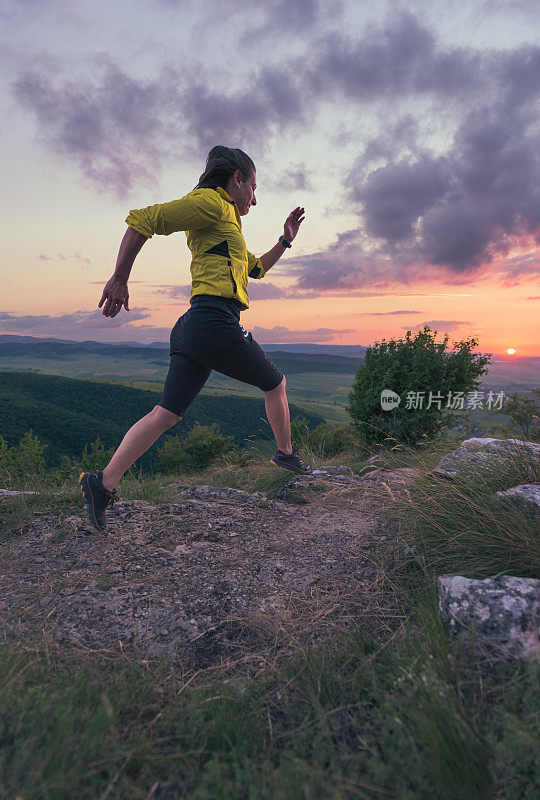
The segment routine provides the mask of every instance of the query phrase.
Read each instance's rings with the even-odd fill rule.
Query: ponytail
[[[215,189],[219,186],[225,188],[230,178],[236,170],[240,170],[245,181],[250,175],[256,171],[254,162],[248,155],[238,148],[230,148],[220,145],[212,147],[207,157],[205,170],[200,177],[197,185],[194,189],[203,188],[211,188]]]

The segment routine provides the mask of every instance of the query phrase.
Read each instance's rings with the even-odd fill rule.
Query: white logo
[[[381,393],[380,400],[382,409],[386,411],[391,410],[395,408],[399,405],[401,397],[390,389],[383,389]]]
[[[240,325],[241,328],[244,333],[243,334],[244,338],[247,338],[249,334],[249,332],[244,329],[243,326]]]

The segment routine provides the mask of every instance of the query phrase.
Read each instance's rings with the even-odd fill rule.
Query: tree
[[[540,412],[540,406],[537,399],[524,396],[520,397],[518,393],[513,393],[507,400],[504,407],[504,413],[508,415],[514,424],[520,426],[526,436],[528,435],[530,427],[534,422],[539,420]],[[536,398],[540,399],[540,389],[537,388],[532,390]]]
[[[435,342],[436,332],[425,326],[413,337],[409,329],[404,339],[377,342],[366,350],[364,363],[357,371],[346,409],[367,442],[379,442],[390,436],[407,445],[417,444],[422,438],[435,436],[452,414],[447,404],[458,391],[464,399],[467,392],[477,389],[479,376],[488,371],[486,366],[492,354],[483,355],[471,352],[478,344],[478,340],[472,337],[454,343],[452,349],[447,351],[449,337],[446,333],[442,342]],[[381,393],[385,388],[399,395],[399,402],[390,410],[384,410],[381,404]]]
[[[173,473],[192,472],[205,469],[219,456],[235,450],[234,437],[230,436],[223,436],[219,431],[219,427],[215,423],[210,426],[202,425],[197,422],[182,440],[177,436],[170,437],[157,451],[157,469],[164,474]]]

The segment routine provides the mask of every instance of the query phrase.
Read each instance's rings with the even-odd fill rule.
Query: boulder
[[[540,622],[540,580],[516,577],[507,575],[478,580],[457,576],[444,575],[438,578],[439,611],[442,619],[450,624],[450,630],[460,637],[465,644],[472,645],[477,653],[499,660],[511,660],[521,658],[532,660],[540,660],[539,626]]]
[[[514,460],[519,459],[532,481],[537,476],[533,463],[540,460],[540,444],[514,439],[476,438],[471,438],[463,441],[461,446],[443,457],[437,466],[428,474],[452,478],[467,478],[475,476],[480,472],[497,473]]]
[[[519,505],[527,511],[529,511],[536,515],[540,514],[540,485],[536,484],[522,484],[503,491],[498,491],[497,495],[511,502]]]

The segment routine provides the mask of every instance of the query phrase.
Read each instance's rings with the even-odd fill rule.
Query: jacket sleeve
[[[248,276],[252,278],[260,279],[264,276],[266,272],[262,264],[261,259],[257,257],[248,251]]]
[[[131,210],[125,221],[132,228],[148,238],[154,234],[169,235],[176,231],[207,228],[220,221],[223,213],[223,202],[219,194],[202,189],[193,191],[180,199],[135,210]]]

